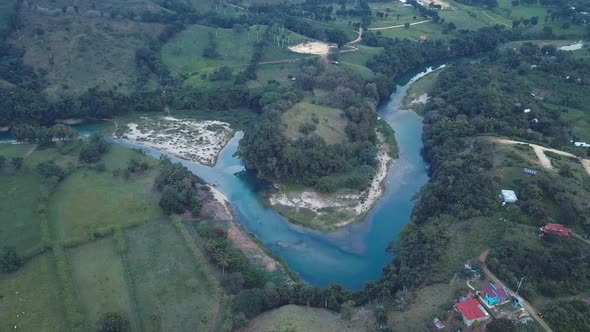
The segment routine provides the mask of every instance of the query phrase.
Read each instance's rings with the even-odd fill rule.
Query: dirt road
[[[482,252],[479,256],[479,260],[482,264],[483,270],[487,278],[494,282],[497,285],[504,286],[508,290],[510,294],[514,296],[518,299],[521,306],[528,312],[530,316],[538,322],[545,331],[549,332],[553,332],[553,331],[542,318],[540,318],[536,313],[540,312],[527,301],[521,297],[516,294],[513,290],[508,287],[497,278],[486,266],[485,261],[489,253],[489,249]]]
[[[385,27],[373,28],[368,28],[368,30],[372,31],[383,30],[399,28],[404,27],[404,24],[400,24],[400,25],[389,26]],[[411,23],[410,22],[410,26],[426,23],[432,21],[430,20],[425,20],[417,22]]]
[[[573,233],[572,234],[573,236],[589,245],[590,245],[590,240],[585,239],[581,236],[577,234]]]
[[[538,158],[540,163],[544,168],[549,169],[553,169],[550,159],[546,156],[545,152],[548,151],[560,155],[576,159],[580,161],[587,174],[590,175],[590,160],[581,158],[571,153],[551,148],[544,147],[539,145],[523,142],[505,139],[497,138],[493,138],[492,142],[501,144],[526,145],[530,146],[534,151]]]

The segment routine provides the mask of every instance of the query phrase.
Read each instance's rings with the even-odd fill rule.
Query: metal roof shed
[[[514,191],[510,190],[501,190],[501,194],[503,202],[506,203],[514,203],[517,201],[517,197]]]

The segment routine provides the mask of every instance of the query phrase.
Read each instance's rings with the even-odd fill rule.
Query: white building
[[[582,147],[586,148],[590,147],[590,144],[583,142],[574,142],[574,145],[577,147]]]

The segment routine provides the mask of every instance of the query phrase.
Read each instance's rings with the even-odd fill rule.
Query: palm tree
[[[228,251],[221,249],[223,250],[217,250],[213,255],[213,259],[215,260],[217,267],[221,267],[222,269],[222,274],[224,274],[226,268],[229,267],[231,261],[231,257]]]

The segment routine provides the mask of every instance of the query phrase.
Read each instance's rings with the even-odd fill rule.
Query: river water
[[[399,233],[410,220],[414,196],[427,181],[427,166],[421,155],[422,143],[422,118],[412,111],[402,109],[401,102],[409,86],[416,80],[432,70],[424,68],[401,78],[389,101],[378,109],[379,115],[394,128],[400,151],[400,158],[394,161],[385,182],[386,189],[384,194],[362,222],[352,224],[330,233],[324,233],[300,227],[289,223],[286,219],[264,204],[263,191],[266,186],[251,173],[244,170],[243,162],[234,156],[243,133],[238,133],[223,149],[214,168],[170,156],[173,161],[182,163],[194,173],[215,186],[228,197],[238,223],[276,254],[284,258],[291,268],[307,283],[324,287],[337,282],[352,290],[358,290],[368,281],[376,280],[391,257],[385,250],[390,241],[395,241]],[[74,125],[83,135],[97,131],[102,126],[93,124]],[[159,157],[160,151],[113,139],[116,144],[141,148],[151,155]]]

